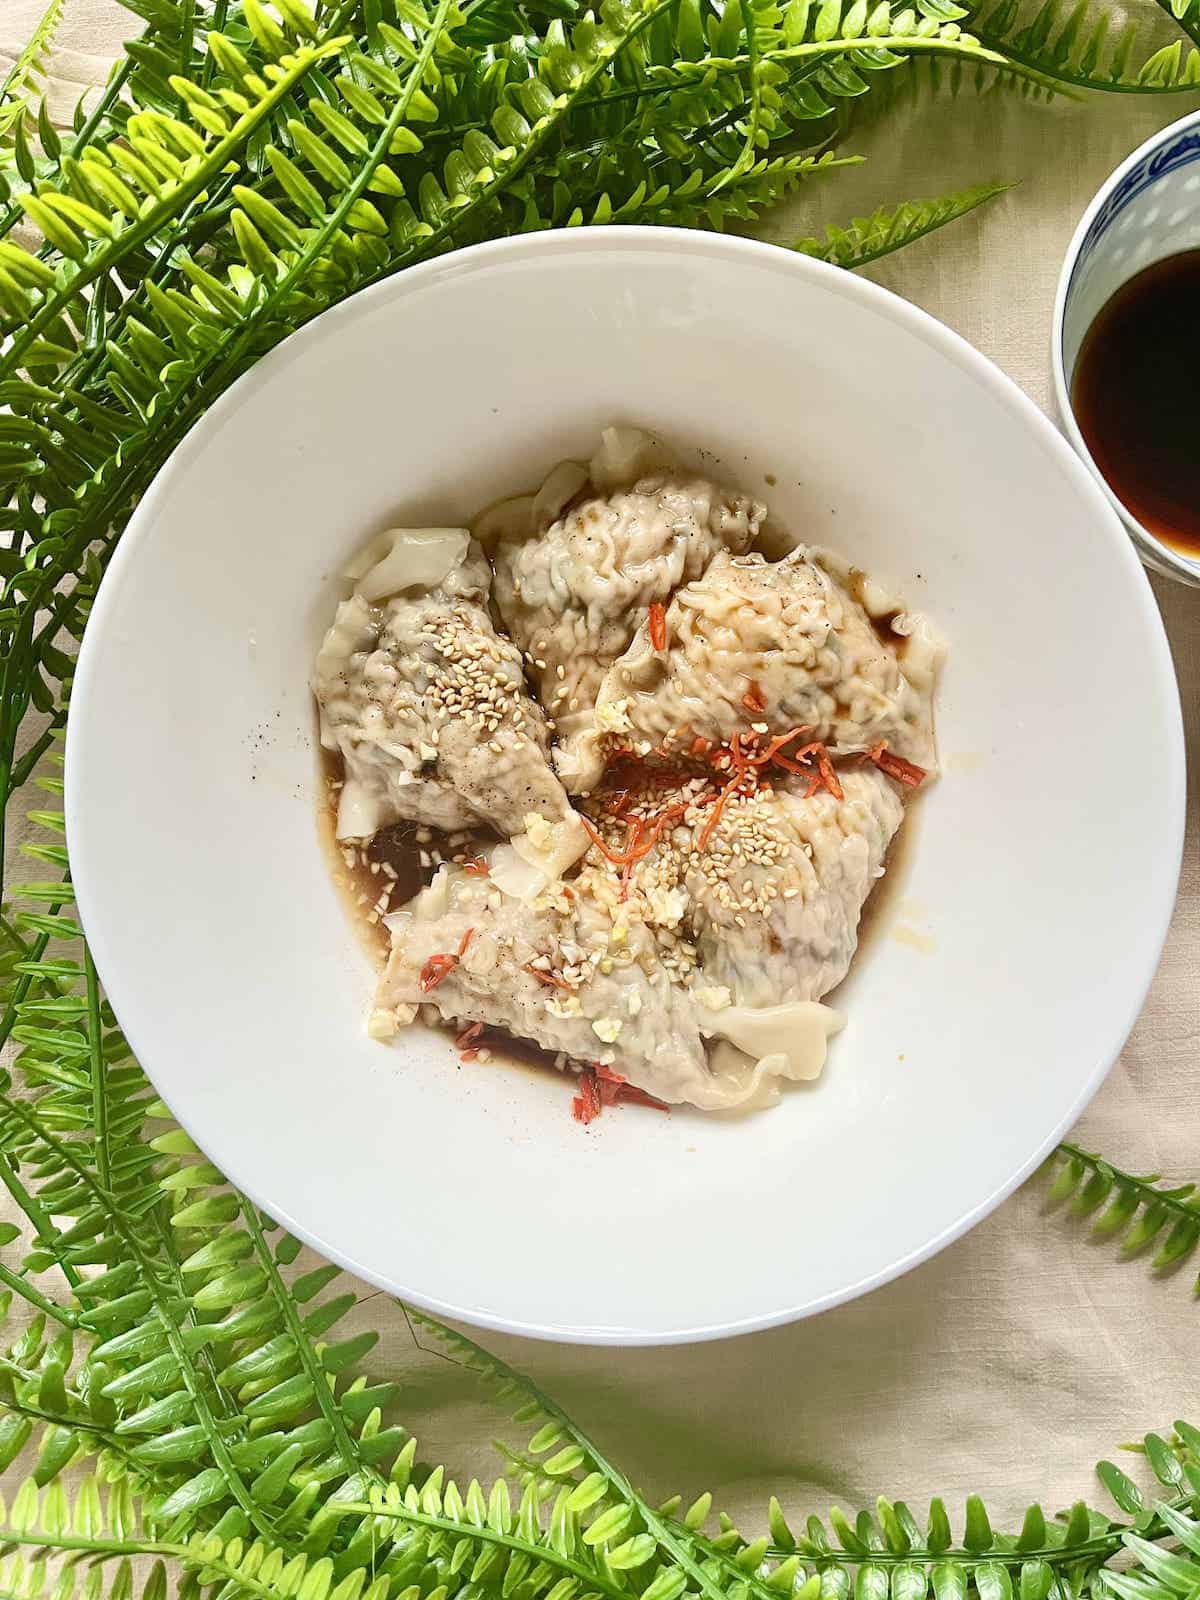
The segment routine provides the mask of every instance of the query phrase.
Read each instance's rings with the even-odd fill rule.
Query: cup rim
[[[1109,175],[1086,207],[1071,238],[1059,272],[1052,315],[1051,361],[1054,396],[1061,427],[1121,520],[1145,564],[1157,572],[1194,586],[1200,586],[1200,565],[1188,559],[1147,529],[1113,490],[1093,458],[1077,422],[1066,377],[1063,346],[1066,306],[1080,252],[1093,220],[1128,173],[1151,152],[1189,128],[1200,127],[1200,110],[1196,110],[1170,123],[1137,146]]]

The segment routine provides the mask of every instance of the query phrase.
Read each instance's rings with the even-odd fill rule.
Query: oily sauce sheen
[[[1123,285],[1102,309],[1085,338],[1076,365],[1071,393],[1075,416],[1093,458],[1112,490],[1138,521],[1163,542],[1188,555],[1200,555],[1200,250],[1191,250],[1156,262]]]

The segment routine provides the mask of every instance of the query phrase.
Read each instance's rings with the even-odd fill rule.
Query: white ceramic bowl
[[[702,1339],[787,1321],[863,1292],[939,1249],[996,1205],[1049,1149],[1096,1089],[1136,1017],[1161,948],[1176,885],[1183,816],[1183,761],[1177,696],[1168,650],[1143,572],[1100,490],[1054,429],[997,369],[920,311],[844,272],[760,244],[693,233],[628,229],[548,234],[481,247],[422,266],[354,298],[285,343],[228,393],[179,449],[138,509],[105,580],[83,647],[68,733],[68,822],[79,902],[114,1008],[152,1079],[195,1139],[253,1199],[322,1252],[420,1305],[492,1327],[570,1340],[627,1343]],[[612,419],[649,424],[720,457],[719,471],[766,496],[795,534],[837,546],[931,612],[951,642],[938,711],[946,774],[920,806],[907,880],[839,996],[849,1020],[819,1084],[743,1121],[617,1108],[587,1130],[570,1120],[568,1084],[515,1069],[459,1066],[444,1036],[414,1031],[396,1050],[368,1042],[361,1026],[373,975],[331,882],[315,826],[316,761],[307,674],[346,556],[394,520],[454,522],[591,444]]]
[[[1067,435],[1123,521],[1145,565],[1161,574],[1200,588],[1200,559],[1165,543],[1135,517],[1111,489],[1092,456],[1075,417],[1071,396],[1075,368],[1085,336],[1098,314],[1121,286],[1147,267],[1164,258],[1200,247],[1200,112],[1194,112],[1152,136],[1120,165],[1096,194],[1079,223],[1061,269],[1053,312],[1051,361],[1057,409]]]

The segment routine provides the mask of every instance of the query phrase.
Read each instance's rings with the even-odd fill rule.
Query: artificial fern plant
[[[356,1298],[331,1266],[296,1274],[297,1245],[223,1181],[157,1102],[109,1011],[72,905],[57,753],[79,640],[106,560],[135,501],[181,436],[235,377],[295,328],[362,285],[475,239],[548,227],[655,221],[714,228],[751,221],[782,196],[852,160],[855,126],[900,106],[895,84],[1016,90],[1033,98],[1081,87],[1162,94],[1199,82],[1200,0],[1167,0],[1117,27],[1103,6],[913,0],[579,0],[274,0],[130,0],[142,27],[97,103],[59,131],[38,103],[38,82],[62,5],[56,0],[0,91],[0,772],[5,814],[23,805],[35,838],[21,847],[37,877],[14,886],[0,922],[0,1038],[13,1057],[0,1082],[0,1179],[22,1224],[3,1225],[2,1301],[25,1325],[0,1356],[0,1466],[28,1474],[0,1521],[0,1594],[19,1600],[181,1595],[270,1600],[809,1600],[1011,1600],[1193,1600],[1200,1591],[1200,1433],[1185,1423],[1143,1445],[1162,1492],[1150,1503],[1115,1465],[1099,1467],[1113,1514],[1080,1504],[1057,1518],[1031,1506],[1018,1533],[999,1533],[974,1498],[957,1533],[939,1500],[918,1520],[901,1501],[798,1523],[772,1500],[762,1534],[746,1538],[704,1498],[654,1507],[545,1394],[460,1335],[412,1315],[421,1334],[477,1373],[514,1415],[494,1484],[458,1486],[395,1418],[398,1388],[360,1370],[378,1335],[339,1331]],[[1195,1251],[1200,1234],[1197,1199],[1065,1146],[1053,1194],[1132,1252],[1157,1241],[1163,1267]],[[995,184],[829,227],[798,247],[852,267],[916,238],[998,193]]]

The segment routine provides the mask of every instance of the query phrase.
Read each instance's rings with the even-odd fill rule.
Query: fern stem
[[[750,0],[739,0],[746,38],[747,53],[746,57],[749,80],[749,104],[743,148],[733,166],[712,186],[709,193],[714,194],[736,180],[754,163],[762,108],[761,82],[759,74],[759,54],[753,10]]]
[[[303,1368],[312,1385],[317,1406],[330,1428],[340,1457],[348,1474],[360,1474],[380,1485],[387,1482],[373,1467],[362,1459],[346,1426],[344,1417],[331,1392],[326,1374],[317,1358],[310,1339],[306,1335],[294,1301],[283,1282],[273,1255],[263,1233],[256,1208],[243,1197],[239,1196],[242,1219],[251,1238],[259,1264],[266,1275],[274,1298],[292,1338]]]
[[[229,0],[217,0],[214,10],[210,30],[221,31],[225,28],[228,12]],[[211,51],[206,54],[206,57],[200,77],[201,86],[207,88],[211,82],[215,64]]]
[[[1086,1565],[1098,1568],[1121,1550],[1126,1538],[1135,1528],[1133,1523],[1114,1523],[1108,1531],[1071,1545],[1058,1544],[1022,1549],[1017,1540],[1009,1540],[1002,1549],[999,1542],[983,1552],[958,1549],[936,1551],[918,1546],[902,1553],[887,1549],[858,1554],[834,1547],[810,1548],[801,1539],[793,1549],[770,1543],[765,1553],[768,1559],[782,1559],[799,1554],[802,1560],[851,1568],[867,1565],[894,1568],[910,1564],[932,1567],[946,1561],[968,1573],[993,1564],[1017,1570],[1026,1562],[1041,1562],[1055,1570],[1056,1582],[1062,1582],[1062,1569]],[[1142,1526],[1136,1526],[1137,1535],[1151,1542],[1169,1537],[1172,1531],[1157,1515]],[[1186,1511],[1196,1505],[1198,1494],[1185,1492],[1164,1502],[1171,1511]],[[1077,1600],[1077,1589],[1067,1584],[1063,1600]]]
[[[762,62],[780,64],[804,61],[816,61],[859,51],[885,49],[906,55],[946,56],[1013,70],[1019,75],[1044,85],[1048,76],[1043,69],[1017,60],[1007,47],[1003,55],[978,43],[961,38],[951,40],[914,34],[884,34],[879,36],[861,35],[801,43],[766,52]],[[718,73],[742,73],[752,66],[751,55],[739,55],[731,57],[707,57],[688,63],[680,81],[694,77],[697,81],[710,71]],[[661,69],[673,73],[681,72],[677,66]]]
[[[1171,0],[1154,0],[1160,9],[1180,28],[1192,43],[1200,47],[1200,8],[1192,4],[1178,6]]]
[[[27,79],[37,70],[38,62],[50,47],[61,20],[65,0],[49,0],[24,49],[20,52],[0,87],[0,107],[11,98],[19,97]]]
[[[1132,79],[1089,76],[1062,69],[1053,70],[1013,40],[994,34],[986,25],[978,24],[971,18],[971,29],[990,52],[1004,52],[991,58],[1023,76],[1030,76],[1044,87],[1059,85],[1107,94],[1130,95],[1141,97],[1196,93],[1196,85],[1184,83],[1144,83]],[[1166,10],[1170,10],[1169,1],[1156,0]]]
[[[26,1279],[0,1264],[0,1282],[6,1285],[30,1304],[66,1328],[75,1328],[79,1323],[75,1313],[44,1295]]]
[[[154,1220],[159,1242],[163,1246],[162,1254],[180,1302],[186,1309],[185,1316],[187,1324],[192,1328],[199,1326],[179,1265],[178,1254],[173,1250],[169,1231],[160,1214],[156,1214]],[[232,1404],[217,1376],[217,1365],[211,1349],[203,1345],[196,1354],[196,1360],[205,1372],[222,1415],[217,1421],[228,1421],[233,1417],[237,1422],[237,1433],[244,1438],[246,1429],[240,1414]]]
[[[110,1155],[108,1141],[108,1109],[106,1089],[106,1065],[103,1058],[103,1040],[101,1023],[99,985],[90,947],[85,939],[83,949],[88,1013],[88,1024],[92,1085],[93,1139],[97,1180],[106,1191],[111,1185]]]
[[[0,1019],[0,1049],[6,1043],[18,1019],[21,1006],[36,980],[33,974],[23,973],[13,989],[12,995],[3,1015]],[[49,934],[40,933],[27,950],[27,959],[31,962],[41,961],[49,942]],[[49,915],[55,916],[69,900],[69,894],[60,902],[52,902],[47,909]]]
[[[893,1568],[908,1564],[933,1567],[942,1562],[949,1562],[966,1572],[994,1564],[1017,1569],[1026,1561],[1042,1561],[1051,1566],[1073,1566],[1094,1559],[1098,1565],[1119,1549],[1128,1526],[1119,1525],[1112,1533],[1072,1546],[1055,1545],[1024,1551],[994,1548],[978,1553],[952,1549],[936,1552],[924,1547],[916,1547],[904,1553],[872,1549],[866,1555],[835,1548],[817,1550],[798,1547],[794,1550],[770,1544],[765,1552],[768,1559],[782,1559],[799,1554],[802,1560],[852,1568],[866,1565]],[[701,1535],[695,1535],[697,1542],[707,1547],[710,1543]],[[1156,1537],[1163,1537],[1167,1531],[1164,1527]]]
[[[527,1394],[585,1454],[619,1497],[637,1511],[649,1533],[710,1600],[726,1600],[724,1592],[693,1558],[685,1542],[678,1538],[667,1521],[637,1494],[624,1474],[602,1455],[591,1440],[553,1400],[527,1375],[519,1373],[498,1357],[486,1351],[462,1332],[448,1329],[433,1318],[404,1306],[406,1316],[415,1317],[418,1323],[429,1327],[450,1344],[464,1348],[496,1373],[502,1374],[509,1385]]]
[[[780,1590],[772,1586],[754,1573],[743,1570],[730,1555],[702,1533],[690,1528],[675,1516],[665,1518],[669,1525],[692,1549],[700,1551],[705,1560],[716,1563],[727,1573],[731,1583],[738,1585],[740,1589],[759,1596],[759,1600],[781,1600]],[[497,1441],[495,1445],[506,1462],[538,1480],[550,1490],[561,1486],[561,1482],[546,1475],[537,1462],[510,1449]]]
[[[264,1600],[279,1600],[278,1589],[264,1583],[217,1555],[207,1557],[191,1545],[144,1539],[94,1539],[65,1533],[46,1535],[10,1529],[0,1529],[0,1546],[27,1547],[70,1552],[92,1557],[97,1561],[143,1557],[170,1557],[194,1572],[202,1571],[224,1579],[234,1591],[240,1590]]]
[[[132,70],[132,59],[126,55],[116,67],[88,117],[73,139],[68,153],[75,156],[84,148],[104,119],[119,96]],[[24,214],[19,204],[11,204],[0,216],[0,238],[5,237],[20,220]]]
[[[1142,1203],[1160,1205],[1180,1218],[1195,1221],[1200,1213],[1200,1205],[1195,1198],[1195,1185],[1182,1185],[1176,1190],[1157,1188],[1158,1177],[1132,1175],[1118,1168],[1094,1152],[1088,1152],[1073,1143],[1065,1141],[1058,1146],[1058,1151],[1079,1162],[1090,1171],[1103,1174],[1115,1180],[1118,1185],[1127,1186],[1142,1195]]]
[[[56,714],[51,724],[34,742],[19,761],[14,762],[10,776],[11,792],[15,792],[22,787],[32,773],[40,759],[55,741],[56,731],[62,728],[65,720],[61,714]],[[0,795],[5,791],[0,788]]]

